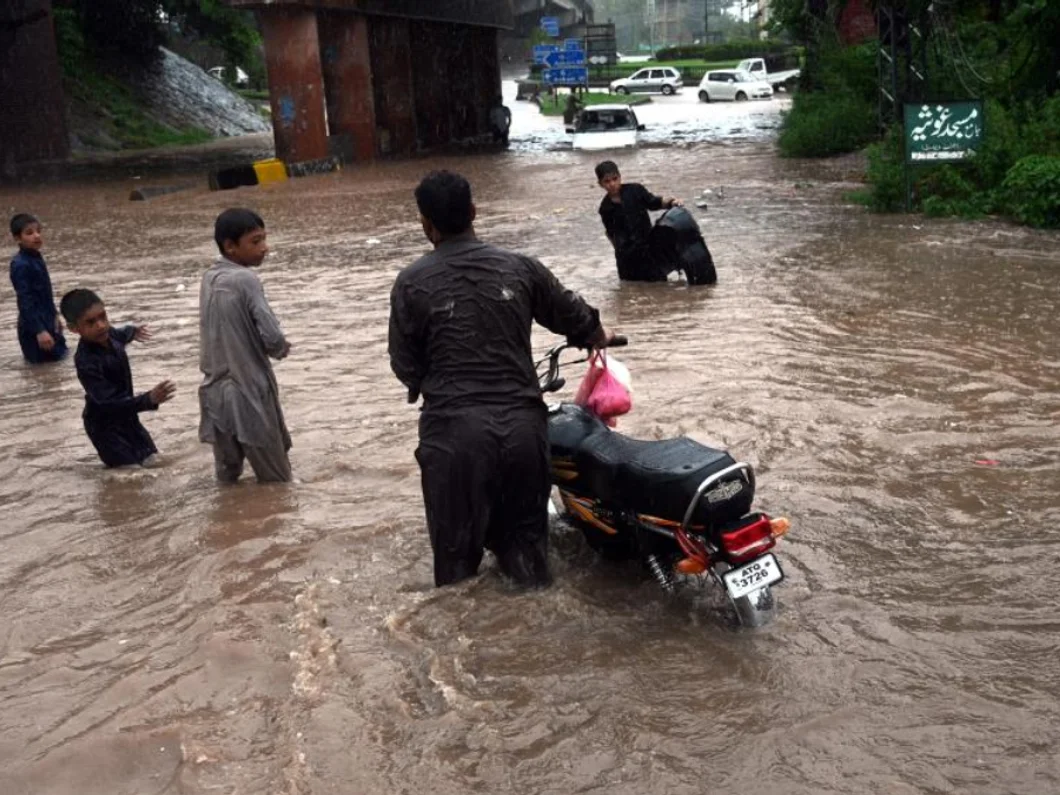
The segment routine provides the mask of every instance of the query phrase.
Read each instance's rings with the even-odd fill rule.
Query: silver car
[[[615,93],[624,94],[636,92],[660,92],[665,95],[671,95],[679,91],[683,85],[681,74],[675,67],[652,67],[639,70],[629,77],[611,81],[610,90]]]
[[[740,70],[714,70],[706,73],[699,86],[698,96],[701,101],[706,102],[721,100],[744,101],[750,99],[770,99],[773,95],[773,88],[769,83]]]

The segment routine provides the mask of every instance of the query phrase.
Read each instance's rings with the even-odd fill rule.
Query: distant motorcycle
[[[683,272],[689,285],[708,285],[716,283],[717,277],[714,261],[693,215],[684,207],[673,207],[665,212],[655,223],[649,237],[649,245],[657,262],[666,263],[671,269]]]
[[[656,441],[641,441],[622,436],[579,405],[564,403],[550,407],[548,425],[553,483],[556,489],[562,517],[580,530],[591,547],[607,559],[640,559],[667,594],[685,578],[706,577],[723,587],[742,625],[755,628],[771,621],[776,611],[772,588],[785,578],[772,549],[789,528],[789,520],[751,511],[756,481],[751,464],[735,461],[726,451],[710,448],[685,437]],[[552,393],[563,387],[560,358],[569,345],[554,346],[537,364],[542,393]],[[619,336],[612,345],[625,345],[627,341]],[[585,357],[562,366],[586,361]]]

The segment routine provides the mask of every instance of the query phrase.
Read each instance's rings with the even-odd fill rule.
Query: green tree
[[[166,41],[167,25],[177,26],[184,33],[192,33],[208,40],[223,50],[230,65],[252,65],[257,62],[260,39],[251,13],[232,9],[220,0],[55,0],[55,8],[78,21],[86,48],[114,64],[134,67],[152,63],[158,56],[160,47]]]
[[[260,60],[261,39],[251,13],[233,9],[220,0],[161,0],[171,20],[183,30],[192,31],[224,50],[228,67],[240,66],[252,70]]]

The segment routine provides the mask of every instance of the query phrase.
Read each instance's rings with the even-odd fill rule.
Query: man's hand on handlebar
[[[628,342],[627,338],[610,331],[601,325],[597,333],[591,341],[592,347],[597,350],[612,347],[616,347],[625,346]]]

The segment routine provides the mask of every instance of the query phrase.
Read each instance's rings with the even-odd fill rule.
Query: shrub
[[[905,183],[903,167],[903,135],[901,126],[895,125],[889,129],[884,139],[868,147],[868,180],[872,188],[867,203],[871,209],[880,212],[891,212],[903,209],[905,205]]]
[[[84,37],[80,27],[76,12],[69,8],[57,7],[53,10],[56,39],[58,54],[63,74],[67,76],[76,76],[86,58],[86,46]]]
[[[876,104],[879,87],[876,57],[877,44],[871,43],[850,47],[828,49],[822,53],[813,77],[818,84],[827,91],[838,91],[847,90],[871,104]]]
[[[792,111],[785,116],[778,144],[781,154],[786,157],[823,157],[858,150],[876,136],[876,111],[872,105],[848,90],[836,93],[800,92],[795,95]]]
[[[791,45],[783,42],[775,41],[733,40],[722,44],[706,45],[686,45],[663,48],[657,51],[654,56],[655,60],[662,61],[682,60],[700,58],[706,61],[715,61],[738,60],[751,57],[762,57],[774,54],[786,54],[794,51]]]
[[[995,100],[988,100],[985,104],[984,136],[979,149],[970,163],[974,181],[982,188],[993,188],[1000,185],[1008,171],[1017,160],[1028,152],[1013,115]]]
[[[1026,103],[1023,108],[1025,120],[1021,137],[1026,154],[1060,155],[1060,93],[1040,103]]]
[[[1053,228],[1060,227],[1060,156],[1042,155],[1031,155],[1018,161],[1008,172],[1001,187],[1002,202],[1005,212],[1020,222],[1032,226]]]

